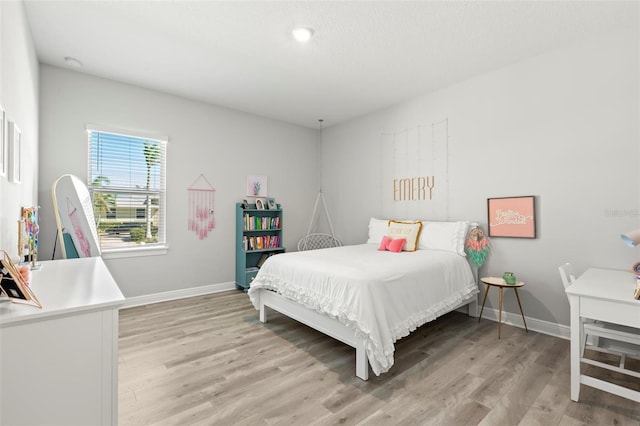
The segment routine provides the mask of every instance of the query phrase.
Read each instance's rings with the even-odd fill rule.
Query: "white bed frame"
[[[356,349],[356,376],[363,380],[368,380],[369,372],[369,364],[363,340],[357,337],[352,329],[330,317],[312,310],[273,291],[259,288],[259,320],[263,323],[267,323],[267,306],[287,316],[311,327]],[[451,310],[452,311],[468,305],[468,315],[478,317],[478,305],[477,294],[473,294]],[[477,277],[477,271],[473,267],[474,277]]]

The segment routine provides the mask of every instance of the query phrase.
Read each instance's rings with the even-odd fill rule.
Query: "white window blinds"
[[[89,159],[88,164],[88,185],[92,192],[94,207],[102,250],[129,248],[146,248],[150,245],[164,245],[166,241],[165,229],[166,215],[165,201],[166,139],[144,137],[94,128],[88,128]]]

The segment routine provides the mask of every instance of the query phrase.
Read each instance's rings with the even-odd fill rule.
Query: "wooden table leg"
[[[525,317],[523,313],[523,311],[521,303],[519,296],[518,289],[514,287],[513,289],[514,289],[519,307],[521,312],[521,314],[525,328],[525,329],[528,334],[528,329],[526,324]]]
[[[480,322],[485,304],[488,294],[490,286],[489,284],[485,284],[486,289],[485,292],[483,300],[482,306],[479,317],[478,322]]]
[[[501,336],[501,316],[502,312],[503,296],[503,287],[499,287],[499,340]]]

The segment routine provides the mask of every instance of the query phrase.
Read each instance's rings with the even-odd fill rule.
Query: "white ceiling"
[[[42,63],[68,68],[63,58],[70,55],[85,64],[78,71],[317,129],[319,119],[324,119],[324,126],[334,125],[491,70],[534,56],[551,49],[626,27],[639,27],[638,2],[530,1],[408,1],[200,1],[194,0],[148,1],[24,0],[38,57]],[[312,27],[316,34],[308,45],[300,45],[291,39],[290,30],[296,26]]]

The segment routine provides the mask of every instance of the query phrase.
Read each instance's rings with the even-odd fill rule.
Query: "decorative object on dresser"
[[[274,209],[259,208],[254,204],[248,204],[243,203],[236,203],[236,246],[235,283],[237,289],[247,291],[261,266],[269,257],[275,254],[283,253],[285,249],[282,245],[282,220],[283,212],[280,204],[276,204]]]
[[[20,258],[20,262],[29,262],[31,269],[36,269],[41,265],[37,262],[39,235],[38,213],[39,209],[38,205],[31,207],[21,207],[21,217],[18,221],[18,254]]]
[[[13,262],[7,252],[3,250],[3,257],[1,261],[0,274],[0,290],[8,297],[10,301],[16,303],[29,304],[42,309],[42,305],[21,272],[25,268],[29,269],[28,265],[17,267]]]

